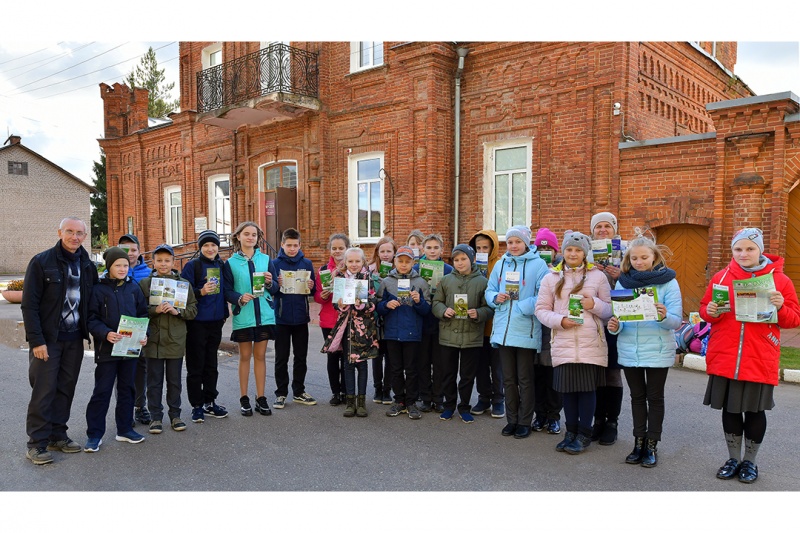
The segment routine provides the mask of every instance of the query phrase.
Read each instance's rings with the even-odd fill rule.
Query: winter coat
[[[779,380],[780,338],[780,330],[794,328],[800,325],[800,307],[792,281],[783,272],[784,258],[769,254],[763,254],[773,262],[758,272],[747,272],[734,260],[724,269],[713,276],[700,303],[700,317],[712,325],[706,353],[707,373],[735,380],[777,385]],[[735,317],[735,300],[733,296],[733,280],[741,280],[764,275],[772,272],[776,289],[784,296],[784,304],[778,311],[778,324],[742,322],[738,322]],[[710,316],[707,311],[707,306],[712,298],[712,289],[714,284],[727,285],[730,297],[731,311],[722,313],[717,317]]]
[[[197,302],[198,311],[194,321],[224,321],[229,316],[228,305],[224,297],[225,285],[222,278],[224,263],[217,254],[214,260],[210,260],[202,254],[186,263],[180,275],[189,282],[192,286]],[[214,268],[219,269],[218,283],[219,293],[202,295],[200,290],[208,281],[207,269]]]
[[[153,269],[144,262],[144,257],[140,255],[137,262],[136,266],[131,266],[129,270],[129,276],[136,285],[143,279],[147,278],[151,273]]]
[[[667,307],[667,315],[662,321],[620,322],[618,332],[609,332],[617,336],[618,363],[624,367],[668,368],[674,365],[675,359],[676,344],[674,332],[682,323],[682,299],[677,280],[673,279],[665,284],[655,285],[658,301]],[[615,289],[625,289],[618,281]]]
[[[226,300],[232,304],[233,313],[232,329],[235,330],[261,326],[275,325],[274,311],[271,305],[272,297],[280,290],[277,282],[278,274],[269,256],[256,249],[253,256],[249,259],[239,252],[235,253],[225,262],[223,270],[223,282],[226,288],[224,295]],[[265,287],[264,295],[249,302],[242,307],[238,305],[239,298],[244,294],[253,292],[252,276],[255,272],[271,272],[273,282]]]
[[[433,313],[429,313],[423,317],[423,334],[427,335],[436,334],[439,330],[439,320]],[[445,262],[443,268],[443,276],[449,274],[453,271],[453,267]],[[431,293],[431,299],[438,288],[428,285]],[[413,266],[413,270],[419,273],[419,262]],[[424,257],[420,258],[424,260]]]
[[[119,360],[121,356],[111,356],[114,344],[107,340],[107,334],[118,330],[120,320],[122,315],[139,318],[148,318],[148,308],[147,301],[139,285],[129,277],[124,280],[106,278],[101,279],[94,287],[89,306],[88,326],[95,343],[95,363]]]
[[[476,251],[476,239],[480,236],[490,239],[492,243],[492,248],[488,255],[488,259],[487,264],[488,268],[487,273],[487,280],[500,256],[499,249],[499,240],[496,232],[491,229],[482,229],[471,237],[469,244]],[[493,326],[493,318],[490,318],[486,323],[484,327],[484,336],[490,338]]]
[[[277,324],[290,325],[308,324],[310,319],[308,295],[300,294],[285,294],[279,291],[275,295],[274,303],[275,319]],[[272,263],[279,275],[281,271],[308,271],[315,283],[310,292],[312,296],[316,293],[318,286],[316,282],[315,272],[311,261],[305,258],[303,253],[300,249],[295,257],[288,257],[282,247],[278,256]]]
[[[541,350],[541,325],[534,315],[542,279],[548,271],[545,261],[541,259],[535,250],[531,249],[519,256],[513,256],[507,251],[495,265],[490,274],[485,296],[488,305],[494,309],[494,321],[490,340],[493,347],[508,346],[537,350]],[[495,300],[499,293],[506,293],[506,273],[512,271],[520,272],[519,300],[507,300],[499,305]]]
[[[428,284],[414,269],[407,275],[399,275],[394,268],[381,283],[377,296],[378,301],[377,308],[378,314],[384,317],[384,339],[405,342],[421,342],[423,327],[423,317],[430,312],[430,292]],[[397,295],[398,279],[411,279],[411,289],[420,292],[420,303],[414,303],[411,297],[399,307],[391,310],[387,306],[388,302],[398,299]]]
[[[319,272],[326,269],[329,270],[334,278],[340,275],[336,262],[331,255],[326,266],[320,268],[316,273],[316,286],[318,289],[314,294],[314,301],[320,305],[319,320],[319,324],[321,328],[333,328],[338,318],[338,312],[334,309],[332,299],[332,294],[328,295],[327,299],[322,298],[322,284]]]
[[[573,293],[573,288],[579,284],[584,272],[584,267],[562,270],[567,266],[563,263],[545,276],[542,282],[535,313],[540,322],[551,329],[551,358],[554,367],[568,363],[579,363],[590,364],[606,367],[608,363],[608,349],[604,330],[606,322],[612,315],[610,300],[610,287],[605,274],[589,263],[585,281],[580,293],[584,296],[594,298],[594,307],[590,310],[583,310],[584,322],[580,327],[564,329],[561,323],[563,318],[568,316],[569,295]],[[555,295],[555,287],[563,272],[565,281],[560,294]]]
[[[31,348],[54,343],[58,340],[62,311],[66,295],[70,265],[59,240],[55,246],[38,254],[31,259],[26,270],[21,307],[26,335],[26,340]],[[89,339],[88,318],[88,310],[93,286],[98,282],[97,269],[82,246],[79,250],[80,258],[80,291],[79,328],[83,339]]]
[[[148,328],[148,341],[143,350],[144,357],[158,359],[181,359],[185,353],[187,329],[185,320],[193,320],[197,314],[197,302],[191,285],[188,294],[186,309],[178,309],[178,315],[156,312],[157,305],[148,305],[148,313],[150,320]],[[150,276],[140,281],[139,285],[143,294],[147,295],[149,301],[150,287],[153,278],[158,277],[173,279],[179,281],[187,281],[178,275],[174,269],[170,275],[161,276],[154,269]]]
[[[433,298],[432,312],[439,320],[439,345],[461,348],[483,347],[484,323],[491,318],[494,312],[487,304],[485,298],[485,292],[488,281],[482,274],[477,266],[473,264],[471,273],[464,275],[455,271],[443,277]],[[455,309],[455,294],[467,294],[467,309],[476,309],[478,314],[477,319],[445,318],[444,313],[448,308]]]
[[[371,282],[371,275],[366,268],[354,275],[345,272],[345,277],[366,280],[369,286],[367,301],[357,304],[344,304],[340,306],[336,303],[332,304],[338,313],[337,321],[331,332],[326,339],[321,352],[326,353],[332,353],[342,351],[346,342],[348,349],[346,359],[350,361],[350,355],[356,355],[358,361],[375,358],[378,354],[378,338],[375,320],[376,294]]]

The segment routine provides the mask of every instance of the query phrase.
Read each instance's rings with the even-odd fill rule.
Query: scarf
[[[627,273],[622,271],[618,280],[621,285],[626,289],[633,289],[656,285],[663,285],[676,278],[675,271],[662,265],[660,268],[647,271],[638,271],[632,268]]]
[[[769,264],[773,262],[765,256],[761,255],[759,259],[759,264],[753,267],[746,268],[739,265],[744,271],[752,273],[757,272],[765,268]]]

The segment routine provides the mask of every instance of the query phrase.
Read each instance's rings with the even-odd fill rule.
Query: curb
[[[682,365],[676,362],[676,366],[681,366],[686,369],[706,372],[706,358],[694,353],[687,353],[682,355]],[[800,370],[786,369],[780,370],[779,381],[790,383],[800,383]]]

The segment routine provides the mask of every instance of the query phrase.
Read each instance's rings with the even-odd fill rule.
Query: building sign
[[[195,233],[199,233],[207,229],[207,217],[197,217],[194,219]]]
[[[269,216],[275,216],[275,199],[265,200],[265,207],[266,215]]]

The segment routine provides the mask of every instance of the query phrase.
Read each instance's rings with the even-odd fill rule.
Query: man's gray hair
[[[64,226],[65,225],[67,221],[77,221],[82,223],[84,227],[84,231],[87,231],[87,227],[85,222],[80,218],[75,216],[70,216],[62,219],[59,225],[59,230],[63,230]]]

